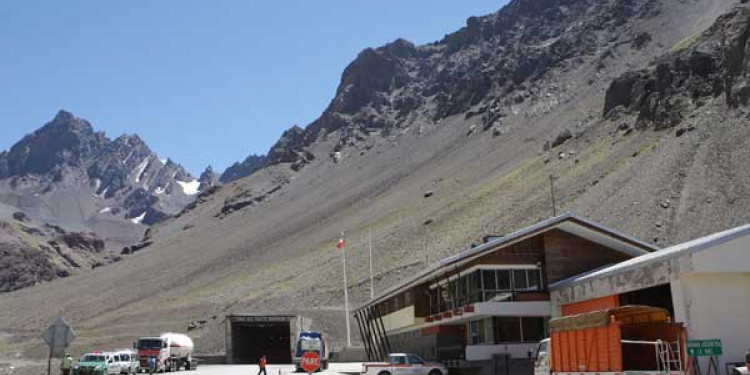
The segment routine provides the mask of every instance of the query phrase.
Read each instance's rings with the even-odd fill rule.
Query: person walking
[[[267,375],[266,368],[267,363],[267,359],[265,355],[262,355],[259,361],[259,370],[258,375],[259,375],[262,373],[263,375]]]
[[[66,353],[61,362],[60,366],[60,370],[62,374],[63,375],[70,375],[74,363],[74,359],[71,357],[70,353]]]

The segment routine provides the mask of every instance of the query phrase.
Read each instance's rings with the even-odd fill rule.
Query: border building
[[[355,314],[369,360],[378,360],[393,352],[415,352],[430,360],[439,360],[459,367],[483,367],[498,354],[508,358],[527,358],[542,339],[548,337],[548,322],[553,313],[548,286],[598,268],[644,255],[656,250],[655,246],[567,212],[505,236],[493,238],[478,246],[442,260],[437,264],[394,286],[356,310]]]
[[[551,284],[550,288],[553,314],[558,317],[625,305],[644,305],[667,308],[676,322],[684,322],[690,340],[705,340],[718,339],[722,340],[723,354],[719,359],[719,371],[723,373],[726,363],[743,362],[745,351],[750,350],[750,224],[684,243]],[[702,359],[702,366],[706,366],[706,359]]]

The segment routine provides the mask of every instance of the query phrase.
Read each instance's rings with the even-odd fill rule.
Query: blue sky
[[[342,70],[363,48],[379,46],[400,36],[418,44],[433,42],[465,25],[466,17],[494,12],[502,7],[506,0],[376,0],[203,1],[181,0],[139,1],[67,1],[7,0],[0,2],[0,150],[4,150],[51,119],[61,107],[89,121],[112,138],[124,133],[138,133],[161,157],[170,157],[196,174],[209,164],[220,170],[252,153],[265,153],[285,129],[294,124],[305,126],[319,116],[334,94]]]

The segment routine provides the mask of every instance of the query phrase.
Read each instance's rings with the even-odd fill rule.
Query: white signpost
[[[48,363],[48,375],[51,375],[51,361],[53,357],[61,357],[65,354],[65,350],[76,336],[75,333],[65,320],[61,316],[55,323],[50,326],[42,333],[41,337],[50,348]]]

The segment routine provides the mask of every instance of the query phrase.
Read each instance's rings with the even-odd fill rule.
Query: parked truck
[[[195,369],[195,363],[192,358],[194,346],[192,339],[186,335],[175,333],[165,333],[158,337],[140,337],[134,344],[134,348],[138,350],[139,366],[141,371],[148,371],[149,367],[149,357],[157,357],[157,372],[165,372],[178,371],[182,366],[187,370]]]
[[[417,354],[401,353],[392,353],[389,357],[389,361],[381,363],[364,363],[361,375],[448,375],[448,371],[445,366],[440,363],[432,363],[424,361]]]
[[[540,343],[535,364],[535,375],[581,375],[586,373],[607,374],[617,374],[622,373],[646,375],[684,375],[686,332],[682,324],[672,322],[667,310],[660,308],[641,306],[624,306],[604,310],[553,319],[550,322],[550,338],[544,340]]]
[[[321,332],[303,331],[299,335],[295,348],[295,351],[293,357],[293,362],[297,372],[301,372],[301,358],[304,353],[310,351],[315,352],[320,356],[321,362],[320,370],[325,370],[328,368],[329,358],[329,354],[326,342]]]

